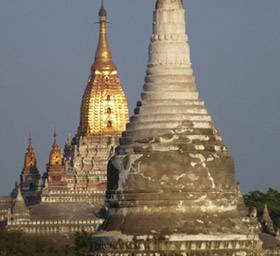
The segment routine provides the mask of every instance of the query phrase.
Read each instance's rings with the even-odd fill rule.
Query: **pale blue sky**
[[[69,131],[74,134],[78,125],[81,96],[84,90],[96,47],[98,26],[94,23],[98,20],[99,0],[50,0],[46,1],[30,0],[0,0],[0,114],[1,118],[0,133],[0,193],[8,193],[19,176],[22,169],[28,134],[32,134],[40,172],[44,173],[52,140],[54,126],[59,134],[59,141],[63,145]],[[216,126],[222,133],[224,140],[235,160],[237,174],[244,192],[257,189],[265,190],[270,186],[280,190],[279,144],[280,134],[279,96],[280,92],[279,80],[280,40],[280,0],[184,0],[187,11],[187,27],[190,38],[192,60],[199,90],[215,122]],[[140,96],[144,78],[149,38],[151,34],[152,12],[155,0],[104,0],[108,10],[111,48],[127,95],[131,112]]]

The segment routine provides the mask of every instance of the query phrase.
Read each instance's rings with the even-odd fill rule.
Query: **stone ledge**
[[[117,236],[114,241],[110,240],[110,237],[94,237],[94,246],[95,251],[92,255],[98,256],[109,255],[116,255],[120,256],[124,255],[128,256],[133,255],[151,255],[155,256],[168,255],[181,255],[188,256],[186,255],[197,256],[237,256],[254,256],[261,255],[261,243],[257,237],[253,238],[248,236],[239,236],[215,237],[210,235],[207,239],[205,235],[206,240],[198,240],[204,238],[197,236],[197,240],[191,240],[191,237],[195,238],[195,236],[189,236],[189,241],[173,241],[163,238],[159,238],[143,239],[132,237],[129,241],[125,241]],[[181,239],[186,238],[186,235]],[[240,239],[235,240],[238,237]]]

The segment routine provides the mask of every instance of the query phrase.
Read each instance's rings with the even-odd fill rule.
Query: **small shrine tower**
[[[63,157],[60,146],[57,143],[57,136],[55,132],[54,135],[54,140],[50,154],[49,158],[49,162],[47,166],[47,172],[45,178],[45,189],[52,190],[63,190],[67,189],[67,179],[63,161]]]
[[[25,153],[24,162],[24,167],[20,176],[20,187],[27,204],[32,204],[38,202],[39,198],[40,188],[40,177],[41,177],[36,165],[37,165],[36,156],[34,150],[33,152],[32,139],[30,135],[29,140],[29,144],[27,148],[27,152]]]

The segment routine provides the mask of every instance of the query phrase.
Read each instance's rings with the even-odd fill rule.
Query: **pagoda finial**
[[[24,201],[24,200],[20,186],[18,186],[17,193],[17,195],[16,200],[19,201]]]
[[[236,184],[236,188],[238,193],[241,194],[241,188],[239,180],[238,180]]]
[[[54,141],[53,145],[56,145],[57,143],[57,134],[55,129],[54,131],[54,135],[53,133]]]
[[[51,166],[58,165],[62,165],[62,156],[63,158],[62,153],[60,147],[57,143],[57,134],[55,130],[53,136],[54,139],[51,152],[50,153],[49,163]]]
[[[101,7],[99,13],[99,17],[106,17],[107,16],[107,12],[105,8],[104,7],[104,1],[102,0],[101,3]]]
[[[32,138],[30,134],[28,140],[29,141],[29,145],[31,145],[32,141]]]
[[[13,218],[17,220],[29,220],[29,211],[26,205],[25,200],[22,194],[21,188],[18,188],[17,195],[15,202],[11,210],[12,210]]]
[[[29,135],[28,142],[27,152],[25,154],[24,164],[24,168],[36,167],[36,156],[33,150],[32,142],[32,138],[31,135]]]
[[[263,217],[265,217],[269,216],[269,212],[267,204],[265,202],[263,213]]]
[[[33,150],[32,143],[32,139],[31,135],[29,135],[28,142],[28,146],[27,150],[28,152],[32,152]]]
[[[57,134],[55,129],[53,135],[53,140],[52,149],[55,150],[60,150],[60,147],[57,142]]]
[[[261,221],[263,225],[263,230],[265,233],[269,233],[270,234],[275,235],[275,231],[273,222],[269,213],[268,207],[266,203],[264,206],[263,215]]]
[[[112,54],[109,47],[109,43],[107,37],[107,22],[106,18],[107,16],[107,12],[104,6],[104,4],[103,0],[102,0],[101,5],[101,7],[99,11],[99,22],[100,26],[99,35],[99,41],[95,57],[95,62],[92,68],[93,71],[97,69],[103,71],[112,70],[116,69],[113,63],[112,56]]]

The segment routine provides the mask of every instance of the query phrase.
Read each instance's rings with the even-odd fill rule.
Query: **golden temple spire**
[[[27,152],[25,154],[24,162],[24,166],[25,170],[27,168],[31,168],[36,167],[36,156],[33,150],[32,142],[32,138],[30,135],[28,139],[29,143],[27,148]]]
[[[54,138],[54,140],[50,154],[49,162],[50,166],[61,166],[62,164],[62,157],[63,159],[62,153],[60,147],[57,143],[57,135],[55,131],[53,136]]]
[[[53,136],[54,137],[54,141],[53,146],[56,146],[57,144],[57,135],[55,130]]]
[[[95,56],[95,61],[92,67],[92,71],[98,70],[101,71],[115,70],[116,68],[114,64],[113,63],[112,54],[109,47],[109,43],[107,37],[107,14],[106,10],[104,6],[103,0],[102,0],[101,7],[99,13],[99,27],[100,25],[99,34],[99,41]]]
[[[32,143],[32,139],[31,134],[28,139],[29,144],[27,150],[28,152],[32,152],[33,150]]]
[[[106,21],[107,13],[102,2],[99,14],[99,25],[100,23],[99,40],[95,57],[95,61],[91,68],[92,72],[88,81],[87,87],[84,93],[81,106],[80,125],[78,129],[78,136],[120,136],[125,129],[128,118],[128,108],[125,94],[122,88],[121,82],[116,67],[113,63],[112,54],[109,48],[109,44],[107,38],[107,19]]]

